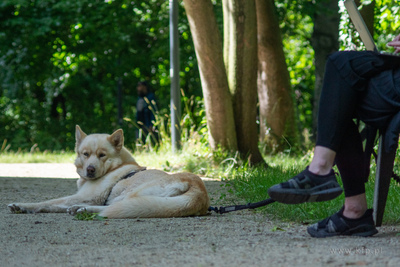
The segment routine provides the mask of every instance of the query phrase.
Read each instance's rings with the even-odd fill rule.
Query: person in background
[[[148,134],[152,134],[152,141],[158,141],[158,135],[155,127],[154,126],[155,118],[154,114],[157,110],[155,96],[151,89],[149,85],[146,81],[140,81],[137,85],[138,101],[137,99],[136,108],[137,111],[136,116],[136,121],[138,125],[142,131],[142,141],[145,142]],[[139,130],[136,138],[139,138]]]

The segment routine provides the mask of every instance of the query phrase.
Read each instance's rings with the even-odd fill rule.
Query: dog
[[[210,200],[203,181],[196,175],[189,173],[170,174],[157,170],[148,170],[137,163],[131,154],[124,146],[123,130],[119,129],[110,135],[106,134],[85,134],[77,124],[75,134],[76,140],[75,151],[77,155],[75,166],[80,177],[77,182],[78,191],[73,195],[37,203],[17,203],[7,205],[12,213],[61,213],[65,212],[74,215],[85,212],[96,213],[100,216],[110,218],[152,218],[198,216],[207,214]]]

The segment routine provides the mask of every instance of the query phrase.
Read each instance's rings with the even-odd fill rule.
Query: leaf
[[[77,220],[90,221],[96,220],[97,221],[103,221],[107,219],[107,217],[103,217],[98,215],[98,213],[95,213],[84,212],[76,214],[74,218]]]
[[[282,228],[277,226],[276,226],[274,226],[271,230],[272,232],[281,231],[287,231]]]

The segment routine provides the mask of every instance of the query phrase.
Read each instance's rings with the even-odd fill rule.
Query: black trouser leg
[[[356,107],[359,102],[363,92],[353,90],[349,84],[342,78],[336,68],[328,58],[324,81],[319,104],[317,136],[317,145],[327,147],[337,152],[340,148],[343,139],[346,135],[347,130],[347,126],[352,120],[355,114]]]
[[[336,156],[336,164],[339,170],[343,184],[345,196],[349,197],[365,193],[365,187],[364,183],[366,182],[369,171],[365,166],[366,162],[364,161],[362,141],[357,125],[352,121],[347,128],[346,135],[343,139],[339,149]]]
[[[337,153],[336,162],[340,172],[344,186],[346,196],[353,196],[365,192],[365,171],[363,159],[363,151],[361,138],[357,127],[353,121],[356,108],[363,94],[363,91],[354,90],[340,75],[336,68],[328,58],[323,88],[321,94],[318,120],[317,145],[329,148],[333,150]]]

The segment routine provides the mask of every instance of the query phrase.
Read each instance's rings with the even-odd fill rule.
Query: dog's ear
[[[117,151],[120,151],[122,148],[124,144],[124,140],[123,131],[124,130],[120,129],[116,131],[107,138],[108,141],[115,147]]]
[[[87,134],[83,132],[79,126],[80,125],[76,125],[76,130],[75,135],[76,139],[75,150],[76,152],[78,148],[83,139],[87,136]]]

